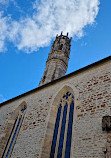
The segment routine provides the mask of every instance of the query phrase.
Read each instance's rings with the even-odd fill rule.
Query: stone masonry
[[[70,53],[71,39],[71,37],[69,40],[68,34],[68,32],[66,36],[64,35],[62,35],[62,31],[60,36],[57,35],[55,40],[51,48],[51,50],[48,57],[46,64],[46,67],[42,78],[39,85],[40,86],[47,83],[52,81],[65,75],[65,74],[67,70],[69,57]]]
[[[56,114],[51,115],[51,111],[53,111],[55,104],[55,97],[57,102],[60,98],[62,94],[69,86],[74,96],[74,100],[75,106],[74,106],[73,129],[72,133],[71,154],[71,158],[105,158],[104,150],[107,141],[107,137],[111,135],[111,132],[107,132],[102,130],[102,117],[106,115],[111,115],[111,62],[110,57],[107,61],[101,62],[97,65],[96,64],[87,68],[87,69],[81,71],[77,73],[75,73],[68,77],[65,77],[59,80],[45,86],[40,87],[34,91],[31,92],[14,99],[1,105],[0,110],[0,154],[2,155],[4,147],[4,142],[6,135],[6,131],[9,119],[11,118],[14,111],[24,100],[27,105],[26,113],[18,136],[12,153],[11,158],[49,158],[49,155],[45,157],[41,153],[47,154],[50,150],[51,146],[51,141],[46,141],[44,146],[48,146],[48,149],[43,150],[44,140],[48,131],[49,131],[48,135],[52,137],[53,133],[50,133],[49,121],[53,126]]]

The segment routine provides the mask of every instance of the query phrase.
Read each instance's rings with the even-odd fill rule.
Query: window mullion
[[[65,157],[63,158],[70,158],[71,142],[72,134],[73,117],[74,107],[74,99],[73,101],[74,97],[72,97],[72,103],[71,101],[70,106],[69,119],[68,124],[67,135],[66,146],[65,153]]]
[[[62,104],[61,115],[59,125],[58,133],[57,138],[56,145],[54,158],[57,158],[57,156],[59,144],[60,135],[62,123],[63,113],[65,104],[67,103],[63,101],[62,100]]]
[[[67,133],[68,128],[69,114],[70,108],[70,104],[72,100],[68,100],[70,101],[67,101],[68,107],[67,112],[66,123],[65,127],[64,140],[63,144],[62,157],[63,158],[65,157],[65,151],[66,147]]]

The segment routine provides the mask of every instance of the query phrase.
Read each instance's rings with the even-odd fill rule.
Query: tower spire
[[[59,36],[57,35],[55,40],[52,46],[49,54],[48,57],[46,64],[46,67],[43,75],[39,84],[39,86],[40,86],[47,83],[59,78],[65,75],[65,74],[67,70],[69,58],[70,52],[71,40],[72,39],[68,37],[68,32],[67,35],[63,35],[63,32],[61,32],[61,34]]]

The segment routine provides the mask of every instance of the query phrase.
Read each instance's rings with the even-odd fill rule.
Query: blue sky
[[[23,1],[17,0],[0,0],[0,75],[0,102],[7,100],[31,90],[37,87],[43,74],[45,67],[46,62],[54,37],[62,31],[64,35],[67,32],[69,32],[69,36],[72,36],[71,51],[67,74],[90,64],[111,55],[111,10],[110,8],[111,4],[110,0],[105,1],[101,0],[99,5],[99,0],[68,0],[67,2],[64,0],[56,1],[58,0],[21,0]]]

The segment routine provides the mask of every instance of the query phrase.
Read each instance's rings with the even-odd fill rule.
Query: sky
[[[72,37],[70,57],[67,73],[68,74],[79,69],[88,65],[111,55],[111,10],[110,8],[111,4],[111,0],[64,0],[21,0],[0,0],[0,103],[15,97],[26,92],[38,87],[40,81],[44,71],[47,58],[50,51],[51,46],[54,40],[56,35],[61,33],[62,30],[64,35],[69,31],[69,37]]]

